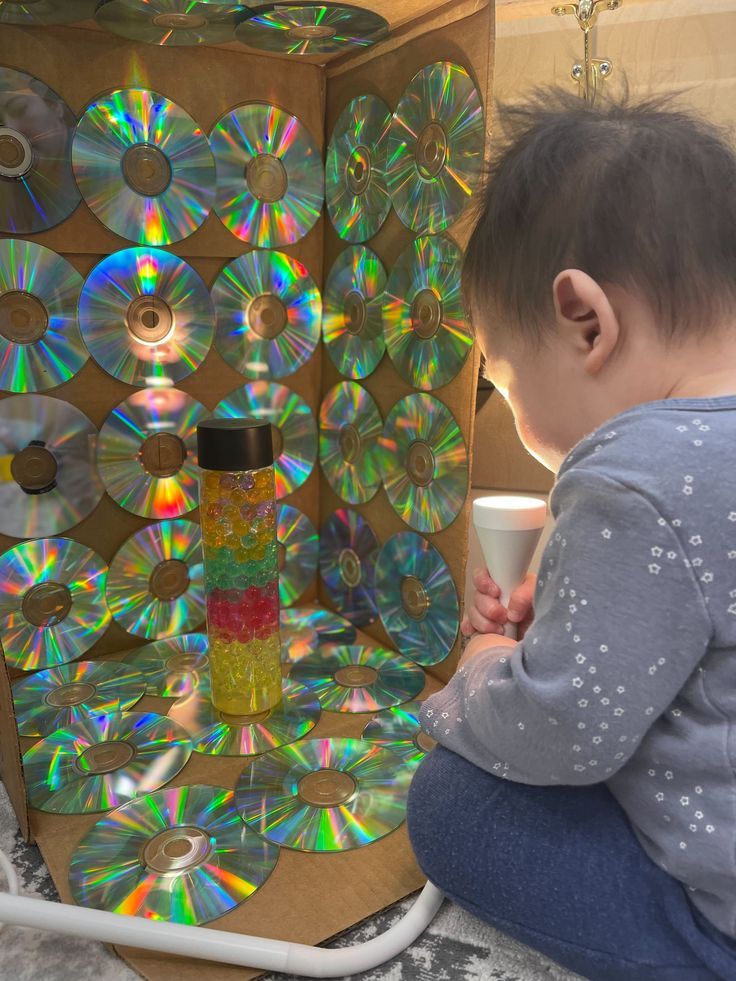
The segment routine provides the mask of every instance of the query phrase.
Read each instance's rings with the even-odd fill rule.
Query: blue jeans
[[[707,981],[736,979],[736,943],[720,932],[689,903],[684,887],[650,860],[636,839],[627,817],[605,785],[544,787],[519,784],[497,778],[440,746],[425,758],[415,774],[409,797],[408,828],[418,862],[429,879],[452,900],[475,915],[569,969],[595,981]]]

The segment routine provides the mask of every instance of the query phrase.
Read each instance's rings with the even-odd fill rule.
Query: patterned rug
[[[359,977],[359,981],[573,981],[577,978],[540,955],[488,926],[447,901],[435,921],[418,941],[394,960]],[[113,953],[101,944],[39,931],[5,926],[0,937],[0,978],[21,981],[135,981],[139,976]],[[58,899],[55,888],[37,848],[24,843],[4,789],[0,783],[0,847],[10,858],[17,870],[23,894],[54,900]],[[337,940],[334,946],[345,946],[366,941],[389,928],[411,904],[406,901],[364,923]],[[307,981],[293,976],[269,975],[267,981]]]

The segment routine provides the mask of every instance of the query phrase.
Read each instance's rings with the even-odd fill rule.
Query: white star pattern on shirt
[[[731,511],[728,516],[728,520],[732,522],[736,522],[736,511]]]
[[[576,662],[581,665],[585,663],[586,659],[586,657],[580,652],[576,654]]]
[[[661,566],[656,563],[652,563],[647,566],[650,574],[658,575],[661,570]]]
[[[736,616],[736,603],[734,603],[729,605],[727,609],[729,614]]]
[[[694,546],[698,546],[702,544],[702,537],[699,535],[694,535],[689,538],[689,543]]]
[[[682,806],[688,806],[689,804],[689,797],[687,796],[683,796],[680,798],[680,802]]]
[[[664,794],[661,792],[659,792],[655,795],[655,799],[660,803],[664,801]]]
[[[616,709],[615,707],[613,714],[618,717],[622,716],[624,713],[624,709],[621,707],[617,707]]]
[[[606,528],[604,529],[603,529],[601,533],[602,537],[603,537],[608,540],[611,538],[612,533],[610,529]]]

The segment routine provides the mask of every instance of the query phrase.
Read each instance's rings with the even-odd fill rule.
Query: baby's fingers
[[[502,624],[506,623],[508,616],[506,608],[501,604],[499,600],[483,593],[477,592],[474,598],[473,603],[479,613],[487,619],[496,623]]]
[[[526,619],[532,611],[536,577],[534,573],[530,573],[526,578],[523,583],[514,590],[509,598],[508,609],[508,619],[513,623],[520,623]]]
[[[500,589],[489,574],[486,569],[475,569],[473,576],[474,585],[477,591],[496,598],[500,598]]]
[[[471,606],[468,611],[467,617],[473,630],[479,633],[488,634],[503,634],[503,626],[483,616],[475,606]]]

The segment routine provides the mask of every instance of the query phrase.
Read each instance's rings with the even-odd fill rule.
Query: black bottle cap
[[[252,418],[224,418],[222,419],[206,419],[197,426],[198,463],[200,468],[208,470],[227,471],[243,471],[259,469],[273,465],[273,447],[270,423]]]

